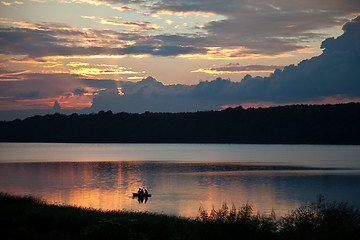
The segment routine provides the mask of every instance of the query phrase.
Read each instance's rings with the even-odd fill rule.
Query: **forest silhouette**
[[[210,111],[175,113],[153,113],[147,112],[140,114],[123,112],[114,114],[110,111],[101,111],[96,114],[80,114],[65,115],[57,113],[50,115],[29,117],[23,120],[0,121],[0,142],[45,142],[120,143],[280,143],[303,144],[360,144],[360,103],[349,103],[347,104],[325,105],[296,105],[265,108],[251,108],[245,109],[240,106],[235,108],[229,108],[219,111]]]

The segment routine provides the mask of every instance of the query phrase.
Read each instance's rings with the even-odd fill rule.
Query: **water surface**
[[[240,206],[246,202],[250,202],[256,211],[269,212],[274,208],[279,215],[304,203],[315,200],[317,194],[324,194],[327,200],[347,201],[359,207],[360,195],[358,188],[360,181],[359,146],[289,145],[242,145],[206,144],[76,144],[0,143],[0,191],[23,195],[28,194],[41,197],[50,203],[66,204],[110,210],[119,209],[147,211],[190,217],[196,216],[200,204],[206,208],[219,207],[225,202],[231,205]],[[136,192],[139,187],[147,188],[153,196],[145,203],[132,198],[132,192]]]

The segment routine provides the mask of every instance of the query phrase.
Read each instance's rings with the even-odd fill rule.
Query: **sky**
[[[222,109],[231,106],[268,106],[292,104],[340,103],[360,100],[360,0],[157,0],[153,1],[133,0],[0,0],[0,120],[10,120],[29,116],[56,112],[71,113],[86,113],[110,110],[114,112],[174,112]]]

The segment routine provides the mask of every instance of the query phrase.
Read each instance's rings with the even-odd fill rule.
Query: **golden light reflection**
[[[212,207],[219,209],[226,202],[230,208],[233,204],[239,209],[244,203],[249,202],[254,206],[254,212],[269,213],[274,209],[280,215],[297,206],[298,201],[288,201],[274,186],[273,178],[277,176],[278,172],[251,171],[217,172],[201,171],[179,172],[169,164],[138,162],[69,162],[35,163],[1,166],[0,171],[0,179],[2,183],[0,190],[16,194],[29,194],[41,197],[49,203],[69,205],[106,210],[124,210],[147,211],[171,214],[186,217],[196,217],[200,206],[210,211]],[[132,193],[137,191],[139,187],[147,188],[153,196],[149,198],[147,203],[140,203],[132,197]]]

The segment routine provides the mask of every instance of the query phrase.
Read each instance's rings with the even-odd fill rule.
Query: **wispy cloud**
[[[156,30],[161,29],[164,27],[148,22],[138,22],[120,21],[115,20],[111,19],[101,18],[100,19],[99,23],[104,24],[112,25],[129,27],[134,28],[133,31],[138,32],[142,32],[152,30]]]
[[[202,72],[210,74],[218,74],[237,73],[241,73],[245,72],[246,73],[267,72],[272,72],[276,70],[277,69],[282,69],[283,67],[284,66],[266,65],[240,65],[239,63],[233,64],[234,63],[229,63],[228,65],[208,68],[202,68],[192,71],[193,72]]]

